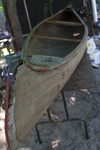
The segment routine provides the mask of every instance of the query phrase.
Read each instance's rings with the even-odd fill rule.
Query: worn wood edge
[[[8,108],[8,120],[9,118],[8,123],[8,128],[9,128],[8,132],[8,136],[10,144],[11,149],[14,150],[18,150],[16,148],[21,146],[23,143],[19,143],[21,142],[17,141],[16,136],[16,130],[14,118],[14,106],[16,99],[15,101],[15,96],[12,101],[12,107],[11,105],[9,110]]]

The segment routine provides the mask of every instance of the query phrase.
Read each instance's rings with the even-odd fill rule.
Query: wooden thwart
[[[82,24],[81,23],[73,22],[60,21],[46,21],[46,23],[56,24],[60,25],[64,25],[75,26],[82,26]]]
[[[70,39],[64,38],[52,37],[43,36],[35,35],[31,36],[34,38],[37,38],[45,39],[56,40],[64,41],[77,42],[81,42],[81,39]]]

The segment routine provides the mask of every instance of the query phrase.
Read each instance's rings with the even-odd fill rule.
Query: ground
[[[43,143],[39,144],[35,128],[32,131],[28,138],[25,142],[22,147],[17,150],[100,150],[100,86],[97,87],[99,88],[96,88],[88,90],[75,91],[65,92],[66,101],[68,108],[70,118],[84,118],[87,122],[88,130],[90,138],[86,139],[84,127],[83,122],[78,121],[62,123],[50,124],[39,125],[38,127],[41,138]],[[0,98],[0,150],[8,150],[5,137],[4,125],[5,117],[5,106],[4,102],[5,92],[4,90],[3,98]],[[50,111],[52,118],[53,119],[57,120],[66,118],[63,105],[61,93],[60,92],[58,96],[56,99],[52,104],[50,107]],[[95,76],[99,83],[100,83],[100,68],[96,69],[94,69]],[[46,113],[42,116],[41,120],[48,120],[47,113]]]

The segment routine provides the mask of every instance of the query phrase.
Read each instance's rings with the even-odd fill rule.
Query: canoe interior
[[[67,56],[70,53],[78,46],[82,39],[84,35],[84,26],[79,19],[73,12],[68,10],[68,11],[65,10],[60,13],[49,19],[47,21],[60,21],[65,23],[66,22],[73,22],[82,24],[80,26],[74,25],[75,26],[67,25],[55,24],[44,22],[33,32],[33,36],[40,36],[59,38],[70,39],[76,39],[74,40],[80,39],[80,42],[72,41],[55,40],[51,39],[38,38],[36,37],[35,38],[31,37],[30,42],[29,40],[28,47],[26,53],[26,55],[30,55],[30,56],[34,54],[36,55],[40,55],[51,56],[63,58]],[[28,61],[32,58],[28,57]]]

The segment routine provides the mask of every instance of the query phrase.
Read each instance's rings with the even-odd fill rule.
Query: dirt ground
[[[62,123],[48,124],[38,125],[39,132],[43,143],[39,145],[39,143],[35,129],[33,129],[30,135],[23,145],[19,150],[100,150],[100,87],[88,90],[75,91],[65,92],[66,101],[68,108],[70,118],[84,118],[87,122],[88,130],[90,138],[88,140],[86,139],[84,127],[83,122],[79,121],[68,122]],[[8,150],[5,137],[4,125],[5,117],[5,109],[4,98],[5,92],[4,90],[3,98],[0,98],[0,150]],[[65,119],[66,117],[64,110],[61,93],[59,94],[55,101],[54,101],[50,107],[50,111],[52,118],[56,120],[61,119]],[[100,81],[100,68],[96,69],[94,69],[95,75],[99,83]],[[48,120],[47,113],[46,113],[42,116],[41,120]]]

